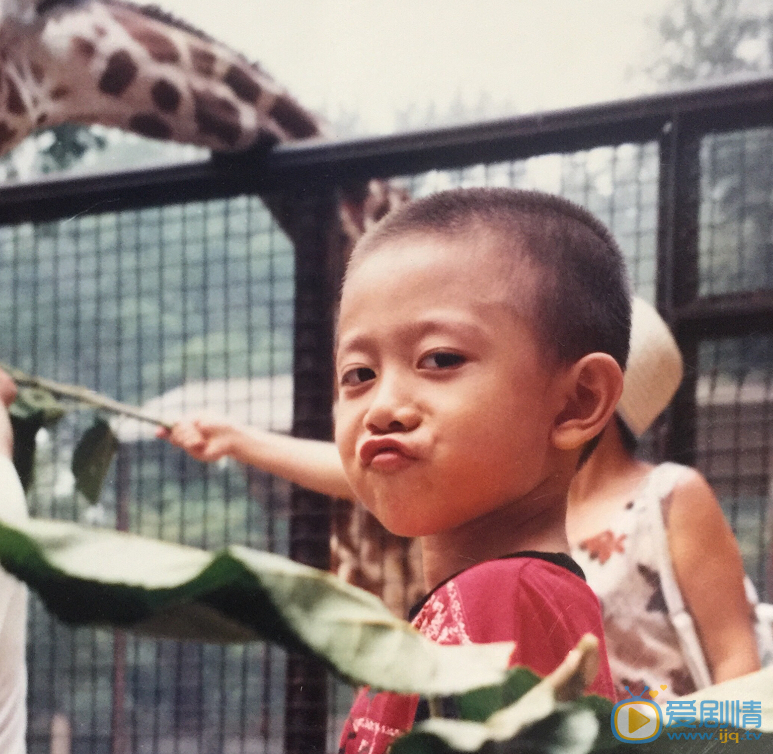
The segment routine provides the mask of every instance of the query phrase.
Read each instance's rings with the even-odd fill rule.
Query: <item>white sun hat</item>
[[[641,436],[669,404],[680,384],[683,376],[683,363],[681,354],[672,333],[655,308],[640,298],[634,297],[632,301],[632,319],[629,357],[624,377],[624,387],[617,409],[618,414],[636,436]]]

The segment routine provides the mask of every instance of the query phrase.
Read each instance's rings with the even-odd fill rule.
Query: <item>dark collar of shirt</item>
[[[586,580],[584,573],[578,563],[566,553],[560,553],[536,551],[531,551],[527,550],[501,556],[496,559],[523,558],[534,558],[543,560],[564,568],[580,578],[584,581]],[[469,569],[462,569],[442,581],[410,608],[409,613],[409,620],[413,620],[432,595],[439,589],[447,583]],[[475,567],[474,565],[469,568]]]

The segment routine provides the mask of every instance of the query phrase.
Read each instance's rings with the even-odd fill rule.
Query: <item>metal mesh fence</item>
[[[626,144],[615,147],[603,147],[566,155],[544,155],[524,160],[474,166],[452,171],[434,171],[404,179],[412,196],[417,197],[455,187],[501,186],[545,191],[561,195],[590,210],[610,228],[622,248],[636,293],[649,301],[654,301],[658,178],[658,146],[653,141],[645,144]]]
[[[91,215],[39,225],[25,224],[0,230],[0,353],[20,368],[58,380],[80,384],[169,416],[206,409],[271,429],[289,431],[291,425],[294,276],[293,249],[257,198],[246,197],[111,214]],[[51,715],[62,712],[73,726],[73,754],[131,752],[260,752],[281,750],[284,692],[284,657],[262,646],[220,647],[130,639],[101,630],[72,630],[53,620],[33,597],[29,633],[30,752],[48,752]],[[53,431],[38,436],[36,482],[29,496],[30,514],[114,525],[124,523],[133,532],[211,549],[235,542],[287,554],[289,485],[267,475],[226,464],[202,465],[153,437],[153,427],[128,419],[114,423],[122,447],[98,506],[92,507],[75,491],[69,465],[74,443],[91,418],[81,414],[69,416]]]
[[[78,216],[64,221],[0,227],[0,354],[20,368],[60,380],[84,384],[128,402],[173,415],[203,407],[283,432],[291,427],[295,274],[292,248],[256,197],[235,198],[141,210]],[[285,671],[283,654],[260,647],[223,648],[137,640],[99,630],[71,630],[52,620],[33,598],[29,644],[31,752],[48,752],[49,725],[55,712],[67,716],[74,728],[74,753],[133,752],[264,752],[282,749]],[[89,507],[75,492],[68,468],[72,447],[89,418],[79,415],[66,418],[55,431],[39,435],[37,480],[29,499],[32,514],[125,526],[135,532],[212,549],[233,541],[286,554],[289,548],[289,486],[269,476],[223,464],[202,466],[152,438],[152,430],[128,419],[115,425],[123,446],[99,507]],[[695,405],[697,466],[706,474],[738,536],[747,569],[761,591],[771,593],[770,539],[773,343],[769,328],[764,332],[721,338],[708,331],[679,336],[697,345]],[[456,186],[507,186],[542,189],[563,195],[588,208],[610,227],[624,252],[636,294],[653,302],[667,272],[658,268],[658,212],[664,199],[658,142],[648,141],[416,174],[399,179],[414,197]],[[771,289],[773,281],[773,130],[766,128],[707,135],[701,138],[697,295],[703,297]],[[333,752],[352,691],[330,680],[327,748]],[[657,461],[665,446],[656,427],[642,451]]]
[[[708,295],[761,289],[773,287],[773,168],[773,129],[767,128],[708,135],[702,139],[701,150],[700,284],[700,295]]]

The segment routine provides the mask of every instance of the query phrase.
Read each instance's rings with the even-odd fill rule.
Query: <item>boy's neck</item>
[[[425,584],[428,590],[457,573],[478,563],[523,551],[558,552],[569,553],[569,546],[566,534],[566,496],[567,480],[565,484],[551,485],[557,489],[532,492],[532,499],[540,503],[536,508],[521,500],[499,508],[459,527],[421,538]]]

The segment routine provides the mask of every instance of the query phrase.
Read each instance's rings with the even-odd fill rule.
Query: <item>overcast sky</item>
[[[473,105],[485,91],[497,107],[507,103],[519,112],[549,109],[633,95],[647,88],[647,83],[633,75],[653,52],[652,26],[671,0],[424,0],[160,0],[156,2],[261,64],[307,106],[334,116],[340,111],[359,113],[365,130],[382,133],[394,127],[394,112],[412,103],[422,107],[433,100],[442,112],[458,97]]]

